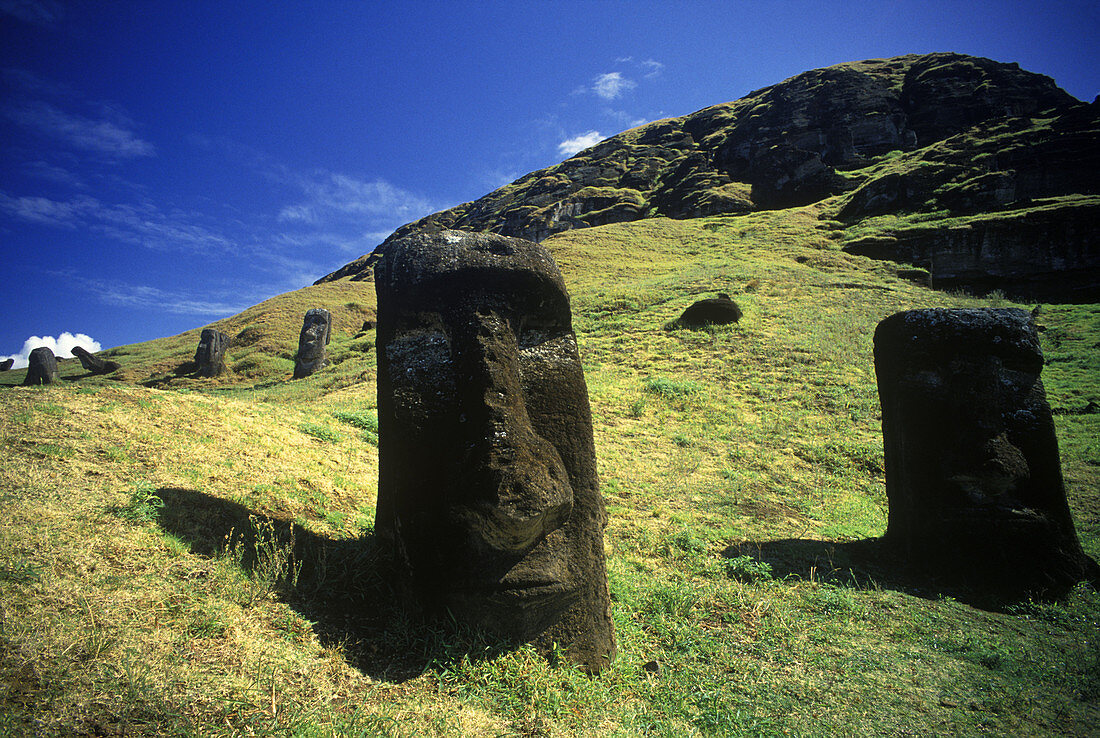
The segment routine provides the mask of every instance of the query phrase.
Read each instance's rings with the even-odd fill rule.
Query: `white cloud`
[[[590,147],[603,140],[604,136],[594,129],[587,132],[563,141],[558,144],[559,153],[564,156],[571,156],[586,148]]]
[[[42,197],[12,197],[0,191],[0,212],[28,222],[71,229],[76,228],[87,215],[97,210],[100,206],[99,202],[93,198],[80,196],[67,201],[57,201]]]
[[[639,63],[639,65],[643,71],[644,76],[648,78],[657,77],[663,69],[665,65],[658,61],[651,59],[647,59]]]
[[[63,111],[50,103],[35,101],[7,107],[3,113],[10,119],[41,134],[56,138],[76,148],[118,158],[151,156],[156,152],[152,144],[139,138],[126,126],[127,120],[112,108],[102,108],[104,118],[95,120]]]
[[[617,98],[624,92],[636,87],[637,83],[630,79],[624,77],[618,72],[611,72],[602,74],[596,77],[592,88],[593,92],[600,97],[606,100],[612,100]]]
[[[80,346],[90,352],[94,353],[101,350],[101,344],[85,334],[81,333],[73,334],[69,332],[62,332],[58,337],[42,336],[32,336],[26,340],[20,352],[2,358],[14,359],[13,369],[27,367],[30,353],[35,349],[43,346],[48,348],[59,358],[69,358],[73,357],[72,350],[75,346]]]

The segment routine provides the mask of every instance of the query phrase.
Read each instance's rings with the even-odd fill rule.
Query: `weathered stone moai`
[[[449,611],[458,621],[516,643],[529,642],[546,651],[557,642],[572,660],[593,674],[608,666],[615,652],[602,534],[607,515],[598,485],[589,402],[563,280],[549,253],[536,243],[490,234],[445,231],[411,236],[390,243],[375,270],[378,305],[378,398],[380,465],[376,534],[394,552],[399,571],[398,590],[428,614]]]
[[[1037,331],[1028,312],[1017,309],[930,309],[897,313],[880,322],[874,336],[874,355],[881,403],[889,516],[886,536],[917,568],[1009,593],[1059,594],[1095,570],[1095,564],[1081,551],[1067,503],[1051,412],[1039,377],[1043,362]]]
[[[59,371],[56,357],[49,347],[40,347],[32,350],[28,358],[28,367],[23,386],[32,386],[53,384],[59,382]]]
[[[7,371],[11,369],[14,363],[14,358],[8,358],[1,362],[0,363],[0,371]]]
[[[72,351],[73,355],[77,357],[85,370],[94,374],[106,374],[115,371],[120,368],[118,362],[104,360],[80,346],[73,346]]]
[[[742,312],[738,305],[726,293],[719,293],[717,297],[704,299],[697,301],[688,307],[674,323],[686,327],[702,327],[708,325],[723,325],[738,322],[742,316]]]
[[[199,345],[194,358],[194,362],[197,366],[196,376],[210,378],[218,376],[227,371],[224,356],[230,342],[230,337],[219,331],[212,329],[202,329]]]
[[[293,375],[295,379],[309,376],[323,367],[326,359],[326,347],[330,340],[331,326],[331,315],[327,309],[315,308],[306,312],[299,340],[299,345]]]

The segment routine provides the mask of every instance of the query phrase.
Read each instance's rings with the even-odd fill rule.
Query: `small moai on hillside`
[[[0,363],[0,372],[7,371],[11,369],[14,363],[14,358],[8,358],[1,362]]]
[[[43,346],[32,350],[28,359],[28,369],[23,384],[25,386],[32,386],[53,384],[59,382],[59,371],[56,357],[51,349]]]
[[[674,323],[683,327],[696,328],[708,325],[723,325],[738,322],[743,314],[738,305],[726,293],[719,293],[716,297],[699,300],[688,307]]]
[[[326,347],[330,340],[331,326],[331,315],[327,309],[315,308],[306,312],[302,329],[300,333],[299,344],[293,375],[294,379],[306,377],[321,369],[325,365],[326,357]]]
[[[117,362],[104,360],[80,346],[74,346],[72,349],[72,354],[78,358],[83,368],[93,374],[106,374],[117,370],[121,367]]]
[[[202,330],[199,344],[193,361],[197,366],[196,374],[200,377],[210,378],[218,376],[226,372],[225,355],[231,339],[226,334],[210,328]]]
[[[607,667],[615,653],[602,533],[607,515],[598,487],[590,407],[563,280],[549,253],[536,243],[492,234],[445,231],[408,236],[388,244],[375,270],[378,311],[379,490],[375,534],[392,550],[399,571],[396,586],[406,602],[429,614],[451,613],[459,623],[479,628],[514,643],[532,643],[546,653],[558,643],[571,660],[593,674]]]
[[[1052,416],[1040,377],[1043,361],[1037,331],[1028,312],[1017,309],[928,309],[898,313],[881,321],[874,335],[874,357],[881,403],[889,516],[885,540],[896,545],[909,561],[922,570],[1015,596],[1029,594],[1059,596],[1083,578],[1095,576],[1095,564],[1081,550],[1067,503]]]

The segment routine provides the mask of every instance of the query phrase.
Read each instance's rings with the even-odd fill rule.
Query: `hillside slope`
[[[868,230],[867,219],[889,215],[938,221],[900,234],[890,230],[877,242],[858,237],[850,247],[869,256],[907,260],[929,269],[940,286],[1003,290],[1047,299],[1095,300],[1100,292],[1100,248],[1095,232],[1099,222],[1100,104],[1085,105],[1058,88],[1051,79],[1008,64],[956,54],[929,54],[856,62],[810,71],[728,103],[628,130],[551,167],[531,173],[474,201],[429,216],[398,229],[386,242],[413,230],[449,228],[495,232],[539,241],[566,230],[660,216],[686,218],[787,208],[835,198],[838,229]],[[366,277],[373,259],[369,253],[318,281]],[[967,232],[938,233],[958,224]]]

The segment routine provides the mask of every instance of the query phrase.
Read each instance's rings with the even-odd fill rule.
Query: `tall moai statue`
[[[14,359],[10,357],[0,362],[0,372],[5,371],[9,371],[14,364]]]
[[[1052,415],[1040,377],[1043,361],[1037,331],[1028,312],[1018,309],[929,309],[897,313],[880,322],[874,337],[874,357],[881,403],[889,516],[886,536],[917,568],[1015,596],[1030,594],[1059,596],[1079,580],[1095,576],[1096,566],[1081,550],[1067,503]]]
[[[326,347],[330,340],[331,326],[331,316],[328,310],[320,308],[314,308],[306,312],[299,340],[299,345],[293,375],[295,379],[308,376],[319,370],[324,366],[326,359]]]
[[[50,348],[44,346],[33,349],[28,358],[28,367],[23,386],[32,386],[54,384],[59,382],[59,371],[56,357]]]
[[[193,361],[197,366],[196,376],[210,378],[218,376],[227,371],[224,356],[231,340],[229,336],[219,331],[207,328],[202,330],[199,344]]]
[[[398,592],[428,614],[450,612],[458,621],[516,643],[530,642],[546,652],[557,642],[572,661],[593,674],[608,666],[615,652],[603,542],[606,512],[598,487],[590,407],[562,276],[547,251],[533,242],[491,234],[445,231],[433,234],[415,234],[388,244],[375,270],[378,313],[379,492],[375,532],[398,561]]]

